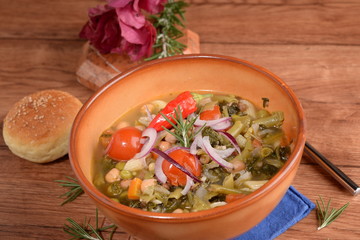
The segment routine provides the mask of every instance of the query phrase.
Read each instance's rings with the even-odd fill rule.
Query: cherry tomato
[[[246,194],[238,193],[240,194],[227,194],[225,200],[228,204],[229,203],[237,200],[242,198],[246,196]]]
[[[170,153],[169,156],[172,158],[182,166],[197,177],[201,175],[201,165],[194,155],[183,149],[179,149]],[[162,165],[163,171],[166,176],[167,176],[168,180],[172,185],[177,186],[185,186],[186,184],[186,174],[172,164],[165,160]]]
[[[200,120],[215,120],[220,118],[221,116],[221,114],[220,107],[217,105],[216,104],[212,110],[206,110],[200,113]]]
[[[129,126],[131,127],[125,127],[118,130],[113,134],[108,147],[107,152],[108,156],[109,156],[114,159],[119,160],[128,160],[134,157],[136,153],[140,152],[142,145],[140,142],[141,137],[142,133],[139,129]]]

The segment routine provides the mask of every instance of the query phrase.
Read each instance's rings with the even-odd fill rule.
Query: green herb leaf
[[[84,193],[83,189],[82,188],[76,179],[68,176],[65,177],[71,180],[55,180],[55,182],[58,182],[60,186],[65,187],[70,189],[69,191],[59,196],[61,198],[66,198],[61,204],[61,206],[73,201],[78,197]]]
[[[159,15],[155,15],[151,16],[154,22],[153,24],[157,31],[157,35],[155,43],[153,47],[154,48],[154,52],[152,56],[145,60],[151,60],[173,56],[177,54],[182,54],[184,50],[187,46],[177,41],[180,37],[184,36],[183,32],[177,28],[179,26],[183,28],[186,26],[182,23],[185,20],[184,15],[184,8],[189,5],[183,1],[179,1],[169,0],[167,4],[165,4],[164,9]]]
[[[98,223],[99,222],[98,215],[98,209],[96,209],[95,221],[96,223],[94,228],[90,223],[90,218],[88,221],[86,217],[85,216],[84,223],[80,224],[73,220],[74,219],[68,218],[66,219],[70,224],[71,225],[65,224],[64,225],[63,231],[68,234],[72,237],[71,240],[78,239],[99,240],[104,240],[103,236],[101,235],[107,230],[112,229],[112,230],[109,234],[109,238],[107,239],[111,240],[117,228],[117,226],[113,224],[106,226],[99,226]]]
[[[174,129],[174,131],[172,131],[164,127],[163,126],[164,130],[175,137],[183,147],[190,147],[191,143],[191,142],[198,133],[201,132],[205,125],[202,127],[197,131],[195,133],[192,131],[197,117],[184,119],[183,118],[180,106],[178,106],[175,112],[175,117],[171,116],[174,121],[174,122],[169,119],[168,117],[161,113],[160,113],[164,118],[165,120],[171,124]]]
[[[326,206],[321,196],[319,196],[320,198],[320,203],[317,199],[316,201],[317,209],[317,216],[319,224],[318,230],[319,230],[329,225],[330,224],[342,214],[344,210],[348,207],[349,203],[349,202],[344,205],[340,208],[339,209],[331,208],[331,211],[330,208],[331,200],[330,198],[326,205]]]
[[[263,105],[262,103],[263,107],[264,108],[269,106],[269,100],[270,102],[269,98],[263,97],[262,99],[263,101]]]

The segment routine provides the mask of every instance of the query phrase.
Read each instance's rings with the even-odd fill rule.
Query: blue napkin
[[[308,215],[315,206],[310,200],[296,190],[294,187],[290,186],[290,187],[284,197],[275,209],[261,222],[253,228],[248,231],[240,236],[233,239],[234,240],[270,240],[275,238],[284,232],[289,228]]]

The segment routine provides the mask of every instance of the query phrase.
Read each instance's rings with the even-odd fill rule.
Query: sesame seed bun
[[[33,162],[40,163],[50,162],[66,155],[68,151],[70,131],[75,117],[83,104],[78,99],[68,93],[56,90],[44,90],[25,97],[15,104],[10,110],[4,119],[3,134],[4,139],[9,148],[15,155]]]

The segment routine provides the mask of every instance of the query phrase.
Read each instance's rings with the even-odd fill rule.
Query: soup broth
[[[99,137],[99,152],[94,161],[94,176],[93,183],[101,192],[113,200],[122,204],[147,211],[169,213],[195,212],[221,206],[241,198],[260,188],[277,173],[287,160],[290,153],[290,147],[281,127],[285,117],[281,111],[272,112],[266,111],[266,105],[270,103],[268,99],[263,98],[264,106],[255,106],[252,102],[237,96],[222,94],[205,94],[185,92],[178,94],[173,93],[166,96],[140,105],[122,116]]]

